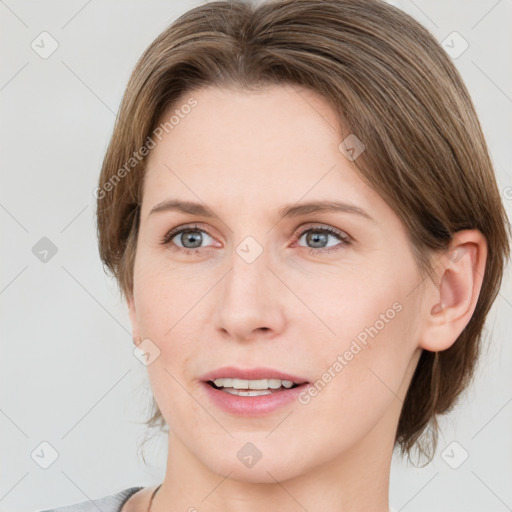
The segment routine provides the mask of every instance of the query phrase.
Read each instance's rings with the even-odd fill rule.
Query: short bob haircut
[[[432,276],[432,254],[446,251],[455,231],[477,228],[486,238],[488,249],[485,276],[473,316],[454,344],[440,353],[423,350],[403,405],[394,443],[409,457],[413,446],[432,458],[439,428],[435,416],[449,411],[470,381],[480,349],[484,321],[498,293],[509,254],[510,226],[500,197],[490,156],[472,100],[454,64],[434,37],[411,16],[380,0],[273,0],[257,5],[241,0],[211,2],[188,11],[161,33],[140,57],[129,80],[103,164],[96,194],[99,250],[102,261],[117,280],[121,293],[127,298],[133,293],[133,274],[146,160],[160,132],[173,105],[195,90],[209,86],[233,87],[249,91],[275,84],[297,85],[318,93],[331,105],[338,117],[342,139],[354,133],[367,148],[352,164],[357,174],[385,200],[407,228],[411,249],[423,277]],[[153,415],[146,425],[165,427],[165,422],[153,398]]]

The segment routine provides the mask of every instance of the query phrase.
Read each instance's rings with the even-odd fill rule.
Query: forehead
[[[369,206],[375,201],[377,194],[363,182],[339,148],[341,140],[339,121],[334,112],[323,98],[310,90],[286,85],[273,85],[257,91],[250,91],[211,87],[185,94],[162,118],[163,124],[173,116],[172,127],[163,133],[149,155],[143,196],[152,201],[142,201],[145,214],[156,202],[164,200],[168,194],[195,201],[202,200],[211,206],[230,200],[234,203],[274,207],[276,202],[283,204],[306,199],[348,200]]]

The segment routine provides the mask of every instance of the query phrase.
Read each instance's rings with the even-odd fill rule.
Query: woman
[[[436,418],[451,408],[473,373],[485,318],[499,290],[504,266],[509,254],[509,228],[483,134],[468,92],[451,60],[429,32],[405,13],[378,0],[288,0],[263,3],[256,7],[242,1],[208,3],[184,14],[157,38],[140,58],[127,87],[99,179],[97,211],[100,257],[116,278],[127,301],[135,344],[146,361],[156,409],[148,424],[168,426],[169,446],[165,479],[159,487],[132,488],[89,504],[91,509],[160,512],[173,510],[388,511],[389,470],[394,446],[409,455],[414,447],[432,457],[437,433]]]

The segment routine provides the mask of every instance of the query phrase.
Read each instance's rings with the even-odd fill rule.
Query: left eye
[[[350,237],[345,233],[326,227],[310,227],[303,230],[296,235],[297,242],[306,235],[306,243],[313,244],[317,244],[312,247],[299,245],[299,247],[310,249],[310,250],[317,249],[321,252],[325,250],[336,250],[342,247],[350,244]],[[212,240],[215,240],[205,230],[195,226],[189,226],[169,231],[160,242],[164,245],[172,244],[176,250],[196,250],[202,247],[205,235]],[[330,237],[335,239],[340,243],[332,245],[325,245]],[[173,240],[177,238],[178,244]]]
[[[350,240],[349,236],[342,232],[340,232],[331,228],[323,227],[314,227],[303,230],[298,236],[299,241],[305,234],[306,236],[307,243],[320,244],[320,246],[316,245],[315,247],[306,247],[310,249],[319,249],[323,253],[322,249],[328,249],[333,248],[335,251],[342,247],[350,244]],[[334,238],[341,243],[328,246],[321,245],[327,241],[329,237]]]

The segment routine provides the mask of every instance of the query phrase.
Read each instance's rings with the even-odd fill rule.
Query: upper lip
[[[266,367],[246,368],[239,368],[231,366],[227,366],[225,367],[217,368],[201,376],[200,379],[205,382],[209,381],[213,381],[218,378],[235,378],[248,380],[273,379],[287,380],[299,384],[309,382],[305,378],[291,374],[275,369]]]

